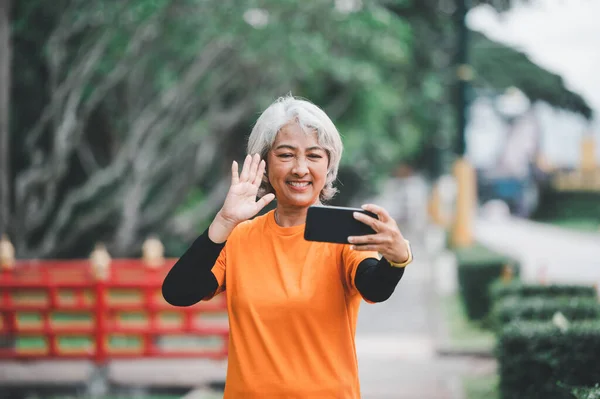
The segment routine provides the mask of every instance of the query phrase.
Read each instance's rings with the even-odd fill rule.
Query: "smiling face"
[[[327,152],[319,145],[316,132],[306,134],[297,123],[289,123],[279,131],[267,158],[268,179],[275,192],[279,204],[287,206],[300,207],[308,207],[318,201],[319,195],[325,186],[329,159]]]

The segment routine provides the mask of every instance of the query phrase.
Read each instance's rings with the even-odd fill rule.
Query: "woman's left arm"
[[[378,219],[369,216],[358,212],[353,215],[356,219],[370,226],[377,234],[349,237],[348,241],[352,244],[352,249],[359,251],[376,251],[382,255],[382,259],[367,258],[359,264],[355,277],[355,284],[357,289],[366,300],[373,302],[381,302],[387,300],[391,295],[404,273],[404,267],[412,261],[412,255],[409,242],[402,235],[397,224],[385,209],[372,204],[366,204],[362,208],[377,215]]]

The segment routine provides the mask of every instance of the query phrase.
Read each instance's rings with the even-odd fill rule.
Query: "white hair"
[[[252,155],[258,153],[262,159],[267,159],[267,155],[275,141],[278,132],[286,125],[293,121],[298,124],[307,135],[316,132],[319,145],[323,147],[328,156],[328,168],[325,185],[319,197],[322,202],[330,200],[339,191],[333,185],[336,179],[343,150],[343,144],[339,133],[334,124],[324,111],[312,103],[306,100],[287,95],[279,98],[264,111],[257,120],[248,140],[247,153]],[[262,196],[269,193],[274,193],[274,189],[269,182],[266,172],[257,195]]]

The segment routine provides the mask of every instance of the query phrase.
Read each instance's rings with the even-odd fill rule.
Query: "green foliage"
[[[463,383],[466,399],[499,399],[499,395],[498,388],[499,380],[497,375],[495,373],[488,375],[470,375],[463,377]]]
[[[457,259],[458,264],[471,264],[494,263],[505,263],[510,262],[510,258],[497,252],[492,250],[480,243],[476,243],[471,247],[453,248],[453,251]]]
[[[52,187],[25,187],[15,203],[14,215],[25,215],[35,198],[28,191],[52,193],[49,209],[32,228],[16,229],[26,223],[15,218],[11,234],[23,256],[84,256],[96,240],[111,241],[124,222],[124,206],[136,180],[144,182],[138,212],[143,222],[128,228],[135,236],[158,232],[167,242],[173,233],[166,222],[190,198],[198,207],[222,178],[227,178],[230,161],[243,155],[246,137],[258,113],[277,97],[289,92],[307,98],[325,109],[338,126],[347,147],[344,156],[341,204],[355,194],[368,191],[399,162],[415,157],[431,131],[414,111],[420,104],[420,89],[410,85],[413,68],[413,26],[375,1],[365,2],[359,11],[341,14],[329,0],[307,2],[270,0],[247,2],[228,0],[169,0],[114,2],[76,0],[49,2],[17,2],[13,15],[14,70],[11,142],[13,148],[15,181],[35,167],[60,171],[45,181]],[[196,171],[195,155],[214,136],[219,136],[219,159]],[[54,147],[61,151],[53,153],[53,144],[65,115],[74,117],[75,128],[61,133],[70,145]],[[91,179],[114,166],[129,146],[131,154],[114,178]],[[83,190],[95,194],[81,197],[73,208],[65,203],[67,197]],[[140,239],[133,237],[131,243],[115,245],[122,255]],[[175,171],[190,174],[173,188]],[[191,198],[189,191],[196,186],[207,195]],[[231,118],[226,113],[238,106],[244,111]],[[428,93],[440,94],[430,78]],[[135,166],[143,158],[150,167]],[[85,187],[101,180],[103,186]]]
[[[547,285],[526,283],[516,280],[514,280],[509,283],[498,281],[493,284],[490,289],[490,295],[494,304],[507,297],[521,298],[540,297],[545,298],[568,297],[595,299],[597,298],[597,293],[595,287],[586,285],[566,284],[553,284]]]
[[[544,69],[536,64],[525,54],[508,46],[492,41],[483,34],[475,31],[471,32],[472,40],[472,64],[476,77],[473,83],[474,87],[481,88],[490,88],[501,91],[512,86],[517,87],[522,91],[533,101],[542,100],[555,107],[572,111],[580,114],[590,120],[593,114],[591,108],[580,95],[569,90],[560,76]]]
[[[584,321],[571,324],[565,332],[551,323],[517,322],[507,325],[498,336],[498,355],[501,397],[505,399],[569,399],[573,397],[571,393],[576,387],[592,387],[598,380],[600,373],[600,363],[597,358],[600,351],[600,321]]]
[[[595,386],[590,388],[586,387],[577,388],[573,390],[573,395],[574,395],[576,399],[600,399],[600,384],[596,384]]]
[[[600,231],[600,219],[586,218],[581,218],[577,217],[573,218],[555,219],[545,220],[545,222],[563,228],[574,231],[589,232],[596,232]]]
[[[451,14],[417,0],[363,0],[361,9],[346,13],[336,9],[332,0],[255,0],[243,2],[231,0],[135,0],[120,2],[69,0],[50,2],[34,0],[14,2],[11,25],[14,54],[10,126],[12,186],[17,187],[9,230],[21,256],[85,256],[97,240],[107,241],[117,256],[131,254],[146,234],[159,234],[167,243],[192,234],[186,226],[184,234],[171,223],[178,210],[204,206],[216,210],[210,191],[228,175],[231,160],[243,156],[246,138],[259,112],[280,95],[291,92],[317,103],[332,117],[343,137],[345,145],[338,206],[349,202],[353,196],[373,191],[379,181],[402,162],[418,167],[443,168],[441,152],[449,149],[454,129],[455,111],[449,87],[456,81],[451,61],[457,43]],[[198,153],[219,154],[212,160]],[[189,195],[197,187],[204,195]],[[208,221],[195,220],[198,229]],[[211,219],[208,210],[200,219]]]
[[[600,193],[589,191],[559,191],[546,187],[540,193],[540,202],[532,216],[533,219],[540,220],[572,219],[595,220],[600,224]]]
[[[470,320],[483,320],[488,313],[491,307],[491,302],[489,294],[489,288],[502,274],[505,267],[507,266],[512,268],[514,274],[518,274],[518,268],[515,262],[480,245],[477,245],[471,248],[454,249],[458,266],[458,280],[460,291],[467,314]]]
[[[578,321],[592,319],[596,319],[600,320],[600,304],[596,298],[571,296],[573,297],[531,297],[507,296],[497,302],[493,303],[490,317],[496,330],[500,330],[507,324],[514,321],[551,321],[554,315],[559,312],[569,321]]]

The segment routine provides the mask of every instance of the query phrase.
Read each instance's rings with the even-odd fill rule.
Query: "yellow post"
[[[512,281],[514,276],[514,273],[512,265],[507,264],[503,267],[502,271],[501,280],[506,284]]]
[[[464,157],[458,159],[453,166],[453,172],[456,180],[457,190],[454,219],[451,232],[451,242],[454,247],[467,247],[473,245],[472,222],[472,217],[475,209],[477,196],[476,191],[476,177],[474,169]]]
[[[446,227],[447,223],[445,215],[443,213],[442,208],[441,197],[439,188],[439,184],[435,183],[432,189],[431,195],[428,204],[428,213],[432,222],[441,227]]]
[[[582,138],[581,147],[581,170],[585,172],[591,172],[595,170],[597,166],[596,164],[595,143],[595,138],[592,134],[588,134]]]

